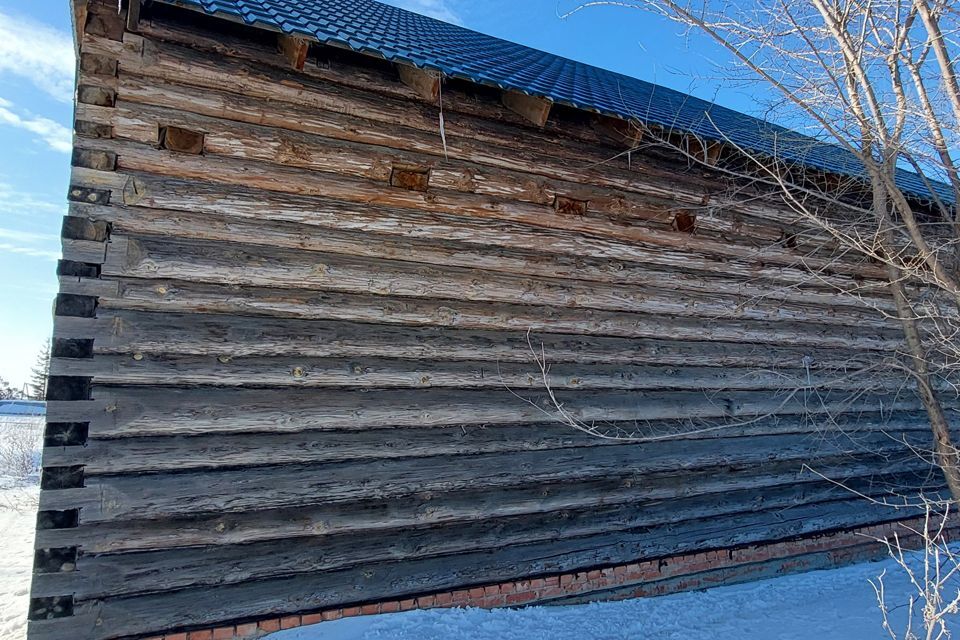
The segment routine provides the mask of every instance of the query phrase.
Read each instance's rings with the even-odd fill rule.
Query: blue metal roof
[[[159,0],[166,3],[197,9],[206,13],[239,19],[244,23],[301,36],[433,70],[454,77],[542,97],[564,105],[690,133],[706,140],[728,141],[744,149],[826,172],[851,176],[863,176],[863,166],[854,155],[844,149],[691,96],[678,91],[503,40],[371,0]],[[915,196],[929,198],[930,190],[919,175],[903,170],[897,178],[902,189]],[[932,184],[941,199],[952,203],[954,197],[946,184]]]
[[[42,401],[20,400],[0,400],[0,416],[41,416],[45,415],[46,403]]]

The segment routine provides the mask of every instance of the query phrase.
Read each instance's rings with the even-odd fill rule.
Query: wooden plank
[[[61,238],[62,250],[63,259],[92,264],[102,264],[105,259],[107,245],[106,242],[66,238]]]
[[[898,324],[867,308],[815,306],[757,300],[747,288],[741,297],[687,293],[681,298],[671,291],[664,291],[652,286],[623,286],[583,283],[552,278],[505,276],[495,272],[455,267],[437,268],[403,261],[363,258],[231,243],[182,241],[157,238],[135,238],[113,232],[102,275],[132,278],[151,278],[263,288],[282,288],[437,299],[540,305],[716,319],[746,319],[770,322],[800,322],[886,330],[896,329]]]
[[[442,155],[442,147],[436,142],[436,114],[426,110],[418,111],[407,102],[385,101],[382,95],[371,95],[361,104],[349,101],[354,92],[343,92],[343,83],[313,82],[309,88],[303,86],[296,94],[284,95],[282,103],[274,102],[271,111],[277,112],[291,104],[304,103],[304,98],[309,98],[305,104],[314,110],[326,106],[329,110],[378,118],[392,128],[396,127],[398,119],[397,113],[401,110],[405,113],[404,122],[408,127],[413,126],[433,136],[432,147],[438,155]],[[137,73],[149,72],[152,77],[142,84],[145,91],[157,88],[162,82],[157,75],[168,76],[172,73],[179,81],[194,86],[190,89],[195,97],[197,88],[215,88],[237,93],[233,85],[219,82],[207,77],[208,72],[216,74],[218,70],[202,63],[206,68],[199,73],[205,77],[199,83],[192,73],[178,74],[178,68],[191,63],[183,62],[181,54],[189,56],[175,47],[168,49],[166,45],[160,45],[164,52],[164,63],[169,55],[175,60],[163,65],[162,71],[154,64],[145,69],[143,62],[139,58],[143,55],[140,49],[134,52],[125,69]],[[499,144],[503,147],[495,150],[500,153],[486,154],[490,158],[510,158],[518,143],[515,132],[507,132],[506,127],[499,125],[500,131],[494,136],[487,130],[498,127],[492,120],[473,118],[466,129],[460,127],[461,118],[450,118],[451,122],[448,127],[454,127],[459,139],[455,144],[461,145],[475,139],[489,151],[490,144]],[[634,161],[638,169],[630,180],[624,181],[625,186],[645,178],[643,176],[660,175],[664,180],[663,194],[671,197],[678,192],[675,176],[652,164],[642,165],[639,159]],[[600,139],[593,135],[593,147],[576,144],[565,159],[584,159],[584,150],[598,154],[584,163],[585,167],[602,163],[619,152],[621,148],[610,147],[598,150],[596,144]],[[531,142],[530,148],[553,151],[570,142],[562,133],[559,137],[556,132],[551,135]],[[240,93],[253,96],[253,100],[274,99],[277,89],[271,84],[273,94],[266,90],[267,81],[261,91],[249,87]],[[268,70],[258,67],[258,72],[237,72],[244,74],[246,82],[255,81],[271,74]],[[195,110],[201,107],[195,98],[186,104],[180,101],[174,102],[170,106]],[[330,94],[333,90],[339,99],[321,105],[311,99]],[[517,164],[517,168],[545,166],[549,163],[527,159],[524,164]],[[620,167],[612,167],[608,165],[597,175],[609,175],[611,171],[621,171]],[[690,203],[703,203],[703,191],[690,197]],[[151,59],[155,54],[153,42],[147,46]],[[311,69],[311,72],[329,73],[330,69]],[[202,38],[202,34],[195,34],[190,43],[193,47],[196,43],[196,37]],[[284,119],[288,122],[300,122],[300,118]],[[502,109],[491,116],[511,112]],[[132,95],[133,90],[127,89],[124,94]],[[475,105],[477,101],[471,97],[470,102]],[[353,125],[342,129],[356,129]],[[693,175],[689,174],[687,179],[692,181]],[[161,96],[166,90],[156,92]],[[708,185],[707,181],[701,181],[702,185]],[[338,76],[338,82],[345,78]],[[235,60],[229,64],[237,64]]]
[[[895,329],[859,328],[784,322],[769,323],[726,318],[714,319],[676,317],[665,320],[663,316],[590,309],[447,300],[438,300],[288,289],[264,289],[167,280],[117,279],[113,283],[119,286],[119,295],[100,298],[100,308],[201,313],[224,313],[237,315],[365,322],[401,325],[456,327],[468,329],[548,332],[623,337],[688,339],[693,340],[745,342],[782,345],[805,345],[818,348],[869,349],[895,352],[902,343],[902,334]]]
[[[822,349],[696,340],[654,339],[569,336],[550,333],[475,331],[465,329],[291,319],[205,314],[160,313],[101,309],[97,318],[57,318],[53,335],[63,338],[94,338],[96,353],[122,355],[206,355],[229,358],[267,356],[313,358],[364,358],[375,357],[446,361],[479,361],[491,363],[531,363],[532,348],[546,355],[549,364],[568,363],[623,365],[681,365],[707,367],[750,367],[758,369],[796,368],[808,362],[811,369],[855,369],[882,363],[883,354],[838,348]]]
[[[278,47],[289,68],[298,71],[303,70],[309,49],[309,41],[304,38],[291,35],[283,34],[278,36]]]
[[[344,85],[362,86],[364,89],[369,88],[368,83],[358,79],[364,75],[363,71],[358,68],[354,68],[348,73],[332,71],[329,69],[318,69],[314,71],[328,80],[334,80],[339,84],[341,89]],[[193,47],[198,46],[198,40],[203,41],[213,49],[230,56],[236,56],[238,51],[231,48],[224,49],[222,43],[214,42],[200,34],[191,31],[191,35],[184,41],[181,33],[180,41],[188,43]],[[588,166],[596,166],[606,163],[609,170],[609,158],[616,155],[622,149],[618,147],[614,149],[609,153],[604,154],[597,157],[595,162],[588,163]],[[667,184],[672,185],[668,188],[668,192],[677,193],[677,188],[676,180],[679,175],[677,172],[672,174],[662,171],[664,167],[662,165],[659,173],[667,179]],[[540,148],[545,148],[552,149],[559,146],[556,136],[553,136],[548,139],[545,138]],[[788,207],[784,207],[782,202],[775,205],[781,209],[780,216],[781,221],[785,216],[792,217]],[[650,165],[645,165],[643,168],[637,168],[645,174],[653,173],[657,172],[657,167]],[[760,199],[754,197],[759,194],[752,193],[747,197],[751,204],[745,205],[749,208],[760,202]],[[713,213],[720,209],[725,210],[730,209],[731,205],[736,207],[736,203],[724,202],[721,206],[712,208]],[[505,149],[512,149],[517,141],[515,135],[510,135],[507,143]],[[816,243],[812,243],[809,248],[819,245],[830,244],[830,238],[824,237],[819,239]],[[590,148],[582,145],[578,152],[575,152],[572,157],[576,159],[583,159],[583,149],[588,149]],[[376,96],[375,98],[371,96],[372,100],[375,104],[382,104],[383,101],[382,96]],[[354,108],[344,111],[348,113],[358,113],[363,112],[363,108]],[[499,111],[495,113],[484,112],[489,117],[496,117],[503,114]],[[387,120],[391,125],[391,129],[397,120],[397,117],[395,116]],[[245,55],[250,51],[251,47],[246,47],[242,46],[239,48],[245,51],[240,55]],[[260,68],[259,76],[269,75],[268,71]],[[257,52],[252,58],[259,59],[265,58]],[[684,176],[688,177],[696,172],[684,171]],[[697,200],[697,204],[703,205],[706,201],[701,198]],[[539,166],[539,164],[528,162],[527,166]],[[149,43],[146,48],[153,52],[153,47]],[[345,130],[351,130],[355,127],[340,127]],[[298,118],[287,119],[289,122],[298,121]],[[590,140],[595,143],[599,140],[595,137]],[[432,131],[433,127],[428,125],[427,131]],[[143,55],[143,51],[139,50],[136,55]],[[218,54],[216,59],[221,60],[223,56]],[[656,158],[663,164],[663,157]],[[306,93],[308,89],[303,89],[300,93]],[[175,35],[172,39],[177,40],[178,36]],[[471,98],[471,103],[475,103],[475,99]],[[475,139],[477,135],[473,135],[470,139]],[[162,26],[160,32],[166,31]],[[576,126],[572,128],[581,131]],[[392,83],[388,78],[388,84]],[[572,129],[568,125],[567,130]],[[432,114],[429,119],[433,120]],[[762,206],[757,208],[762,210]],[[800,236],[802,242],[803,235]],[[491,124],[488,120],[487,125]],[[719,205],[722,203],[714,203]],[[470,106],[477,106],[474,104]]]
[[[97,278],[70,276],[60,276],[58,279],[60,284],[59,289],[60,293],[96,297],[104,296],[107,297],[116,297],[119,291],[118,282],[111,280],[105,280]]]
[[[759,464],[766,460],[794,460],[798,468],[813,457],[857,453],[851,442],[823,442],[811,437],[790,435],[710,440],[667,440],[626,446],[500,453],[469,456],[362,461],[331,464],[211,470],[155,475],[86,478],[84,488],[43,492],[40,509],[81,508],[84,523],[133,518],[158,519],[195,514],[290,508],[312,504],[352,503],[359,500],[408,497],[417,494],[456,491],[482,485],[487,489],[615,477],[641,484],[649,474],[714,467],[720,470],[733,466]],[[892,443],[887,435],[872,433],[857,438],[861,447],[874,446],[876,451],[907,455],[901,443]],[[930,439],[925,434],[907,433],[908,442],[920,447]]]
[[[515,202],[503,202],[493,198],[454,192],[428,193],[391,187],[385,182],[331,175],[278,165],[268,166],[262,163],[223,157],[212,163],[208,156],[188,156],[124,141],[81,139],[77,142],[81,147],[118,153],[118,170],[149,172],[176,178],[208,181],[238,186],[255,187],[277,192],[374,204],[527,224],[531,226],[586,233],[596,236],[730,258],[746,258],[790,267],[802,262],[809,269],[819,269],[846,275],[878,278],[882,272],[876,267],[862,264],[848,264],[828,258],[810,257],[799,258],[793,251],[776,246],[746,247],[683,233],[638,227],[626,227],[612,221],[553,215],[549,207]],[[128,204],[137,203],[127,196],[124,201]]]
[[[433,426],[470,423],[483,424],[537,423],[554,418],[554,407],[544,392],[531,391],[519,396],[510,390],[434,389],[375,391],[376,403],[370,402],[369,390],[241,389],[116,388],[95,386],[92,393],[94,400],[84,411],[91,422],[90,431],[92,437],[113,437],[258,432],[267,428],[278,433],[317,429],[363,429],[375,427]],[[839,391],[819,393],[813,403],[801,394],[772,394],[768,392],[674,392],[596,391],[558,391],[557,396],[567,413],[587,423],[641,420],[752,419],[774,413],[782,415],[812,415],[885,411],[919,411],[919,399],[906,395],[865,395]],[[58,418],[54,421],[76,421],[72,418]]]
[[[676,174],[672,176],[667,176],[667,184],[670,184],[667,190],[667,194],[677,194]],[[398,119],[396,112],[388,115],[386,121],[393,127]],[[434,123],[435,115],[431,114],[429,117],[430,124],[426,130],[432,132],[435,128]],[[515,147],[516,137],[511,135],[510,140],[507,144],[506,149],[510,149]],[[277,93],[274,89],[273,93],[268,92],[263,94],[263,98],[273,99]],[[537,162],[524,161],[523,165],[527,167],[534,166],[539,166],[542,164]],[[262,77],[263,69],[260,74],[247,72],[242,75],[253,77]],[[352,113],[358,113],[365,112],[363,108],[352,108],[347,112]],[[788,209],[781,206],[782,213],[780,217],[790,216]],[[383,99],[379,97],[371,101],[374,106],[379,106]],[[611,153],[597,158],[597,162],[601,162],[609,158]],[[297,92],[297,96],[301,98],[308,92],[302,89]],[[702,197],[694,199],[696,203],[701,205],[705,202]],[[721,208],[727,208],[727,205],[732,205],[735,203],[722,203],[716,202],[715,205],[724,204]],[[322,90],[318,89],[319,93],[329,93],[328,87],[324,87]],[[556,141],[551,140],[547,147],[552,147],[556,146]],[[757,200],[753,200],[754,204],[750,206],[756,209],[760,208],[757,204]],[[583,177],[579,176],[572,179],[575,181],[582,181]],[[644,167],[644,173],[650,173],[650,167]],[[604,175],[609,174],[610,168],[605,168]],[[229,91],[232,85],[226,85]],[[582,157],[582,154],[580,154],[573,157]],[[191,76],[188,73],[187,77],[188,81]],[[136,65],[135,59],[132,65]],[[598,163],[586,163],[595,165]],[[632,180],[636,181],[636,175]],[[218,57],[218,62],[222,60]],[[155,55],[151,52],[150,56]],[[507,154],[498,154],[501,155],[509,155]],[[470,137],[475,138],[475,135]]]
[[[628,536],[639,527],[664,530],[669,523],[678,529],[703,518],[740,516],[747,521],[761,503],[764,510],[788,509],[850,498],[850,491],[828,482],[811,483],[799,489],[789,485],[763,490],[749,489],[705,497],[685,498],[670,502],[618,505],[549,513],[536,516],[519,516],[441,527],[417,527],[380,536],[350,534],[317,536],[299,539],[295,545],[286,540],[206,548],[105,555],[80,555],[75,572],[36,575],[32,589],[34,598],[71,592],[77,600],[162,592],[181,588],[214,587],[260,579],[318,573],[384,561],[402,562],[429,557],[448,556],[483,550],[498,551],[510,546],[623,532]],[[850,490],[878,496],[887,496],[884,486],[919,486],[921,473],[848,480]],[[231,567],[230,572],[216,571],[212,567]]]
[[[405,64],[397,64],[396,67],[401,81],[411,89],[419,96],[431,104],[436,104],[438,100],[440,88],[440,76],[439,72],[433,72]]]
[[[499,487],[494,491],[474,485],[460,491],[426,494],[410,499],[374,499],[342,504],[307,504],[288,509],[214,513],[150,520],[131,518],[118,521],[89,522],[81,521],[78,528],[66,530],[39,530],[36,539],[37,549],[77,545],[90,553],[107,553],[194,546],[236,544],[279,539],[295,540],[301,537],[350,532],[361,536],[378,534],[388,530],[405,530],[412,527],[475,521],[480,513],[488,518],[585,508],[598,503],[597,496],[603,496],[602,504],[611,505],[650,501],[672,501],[684,496],[720,494],[746,487],[759,491],[788,482],[798,487],[821,478],[803,471],[803,460],[781,459],[736,468],[734,473],[720,473],[714,468],[647,474],[639,481],[619,476],[569,482]],[[845,454],[838,459],[823,456],[816,459],[816,471],[827,477],[838,478],[870,475],[881,465],[892,474],[919,462],[914,455],[895,463],[861,452],[852,458]]]
[[[359,431],[309,431],[289,433],[247,433],[237,436],[222,434],[110,439],[91,439],[82,447],[46,447],[43,453],[44,463],[51,466],[85,465],[85,475],[140,473],[224,467],[243,467],[450,455],[474,455],[488,453],[618,446],[622,443],[585,434],[557,421],[521,425],[461,425],[370,429]],[[896,438],[909,431],[926,435],[930,429],[924,414],[899,413],[894,415],[863,414],[833,416],[831,425],[803,416],[779,416],[716,429],[685,426],[672,421],[653,421],[639,425],[635,423],[613,423],[608,427],[654,439],[667,437],[680,440],[795,434],[841,437],[844,432],[854,437],[881,430]],[[603,494],[609,500],[610,491]]]
[[[257,244],[274,248],[299,249],[370,258],[385,258],[413,263],[481,269],[514,275],[538,276],[608,283],[654,285],[659,289],[714,294],[720,293],[769,300],[781,300],[844,307],[867,307],[893,313],[890,297],[871,295],[866,285],[858,288],[859,297],[838,295],[836,287],[814,281],[803,285],[769,283],[762,276],[746,280],[729,273],[691,273],[607,258],[559,253],[557,246],[552,253],[528,247],[523,241],[508,243],[524,247],[500,247],[440,238],[398,238],[385,234],[326,228],[325,233],[316,233],[315,225],[284,221],[267,221],[269,214],[256,221],[230,215],[200,214],[136,207],[73,204],[71,218],[80,217],[110,222],[117,234]],[[544,238],[538,233],[537,238],[529,244],[543,246]],[[387,212],[379,219],[382,226],[389,225]],[[765,274],[775,277],[776,269],[767,269]],[[351,225],[357,225],[356,216],[351,216]],[[567,237],[564,244],[571,244],[574,239]],[[506,228],[496,232],[502,238]]]
[[[366,358],[345,361],[341,359],[220,357],[208,356],[119,356],[99,355],[94,359],[54,358],[51,362],[51,375],[93,377],[96,384],[135,385],[199,385],[221,387],[300,387],[427,388],[431,387],[541,389],[546,385],[532,352],[526,363],[491,363],[487,361],[440,362]],[[776,370],[758,370],[754,368],[560,364],[552,364],[547,376],[551,389],[706,390],[767,390],[778,392],[808,389],[884,390],[895,393],[905,385],[904,377],[899,371],[885,374],[872,370],[823,371],[818,368],[780,368]]]
[[[542,98],[514,91],[503,91],[501,98],[502,102],[507,108],[516,113],[531,123],[538,127],[542,127],[546,124],[552,105],[552,101]]]
[[[815,279],[801,264],[776,266],[749,259],[727,259],[636,242],[627,242],[569,230],[532,228],[521,223],[491,222],[452,214],[433,214],[407,208],[396,208],[368,203],[362,206],[325,197],[296,196],[238,186],[229,188],[209,183],[111,173],[109,178],[114,181],[121,175],[119,189],[112,191],[112,199],[136,204],[136,209],[93,208],[89,205],[74,203],[72,209],[76,215],[89,215],[122,223],[127,216],[132,220],[152,219],[155,227],[157,217],[170,216],[172,221],[188,223],[183,214],[195,212],[210,218],[212,224],[227,215],[225,225],[236,219],[288,222],[341,231],[360,231],[386,238],[397,237],[434,242],[456,242],[475,247],[503,247],[556,255],[605,260],[610,272],[629,271],[631,263],[695,274],[701,271],[709,275],[749,279],[752,283],[768,281],[799,286],[799,292],[819,289],[833,293],[840,291],[863,293],[872,301],[887,296],[882,286],[835,275],[820,273]],[[152,214],[142,211],[141,206],[164,210]],[[192,228],[187,224],[182,234]]]
[[[381,178],[386,166],[400,164],[435,168],[440,158],[376,146],[360,145],[272,127],[236,124],[219,119],[193,116],[171,109],[158,109],[141,105],[131,105],[132,109],[123,109],[114,118],[117,137],[152,143],[159,125],[173,122],[182,127],[207,131],[209,152],[233,157],[254,159],[362,177]],[[571,182],[553,183],[528,174],[505,170],[495,172],[453,160],[444,160],[440,169],[431,174],[432,186],[504,198],[514,198],[539,204],[550,204],[560,196],[591,201],[591,212],[601,212],[623,224],[628,220],[637,219],[647,225],[657,221],[659,228],[669,228],[675,200],[652,201],[648,198],[638,198],[628,193],[616,193]],[[817,230],[800,230],[778,221],[766,221],[762,226],[732,214],[732,220],[712,209],[700,217],[699,234],[720,233],[726,242],[732,238],[759,248],[776,244],[785,233],[799,240],[797,249],[809,258],[822,253],[839,263],[850,262],[852,255],[834,253],[833,240]]]
[[[141,10],[141,0],[129,0],[127,7],[126,27],[128,31],[136,33],[139,29],[139,26]]]
[[[77,529],[38,530],[36,538],[37,549],[79,545],[88,553],[107,553],[208,545],[245,544],[250,542],[315,536],[322,533],[331,535],[348,532],[362,536],[415,527],[474,521],[479,512],[490,518],[584,508],[597,504],[597,496],[603,496],[603,504],[614,505],[720,493],[750,487],[758,491],[786,483],[798,486],[821,479],[810,473],[803,473],[801,461],[784,460],[728,469],[728,473],[718,473],[712,468],[682,471],[683,482],[679,481],[677,473],[647,474],[640,483],[620,477],[500,488],[493,492],[483,487],[470,487],[462,491],[430,494],[430,500],[393,499],[367,500],[345,504],[302,505],[291,509],[266,510],[177,517],[160,520],[127,519],[118,521],[80,522]],[[852,459],[845,454],[839,458],[822,457],[817,459],[817,471],[828,477],[837,478],[872,474],[881,463],[892,473],[909,470],[908,463],[918,463],[915,457],[890,465],[875,457],[859,455]]]

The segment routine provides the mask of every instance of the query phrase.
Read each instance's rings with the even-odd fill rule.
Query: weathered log
[[[888,495],[888,486],[922,486],[922,469],[918,473],[846,480],[849,490],[825,481],[810,483],[800,489],[787,484],[759,492],[751,490],[648,504],[637,503],[549,513],[535,516],[517,516],[442,527],[416,527],[405,529],[400,536],[388,531],[384,537],[351,533],[300,538],[294,546],[285,540],[208,548],[111,555],[82,555],[75,570],[90,577],[79,579],[77,574],[61,572],[38,575],[33,584],[33,597],[72,592],[78,600],[135,594],[161,593],[173,589],[207,586],[212,588],[248,581],[333,571],[355,566],[357,557],[363,557],[367,563],[385,561],[400,562],[587,536],[606,536],[620,532],[629,540],[642,527],[655,540],[673,525],[711,517],[748,522],[761,503],[764,510],[784,510],[848,499],[850,490],[882,498]],[[214,573],[209,570],[211,562],[226,570]]]
[[[351,257],[232,243],[176,241],[170,239],[136,238],[113,233],[102,272],[106,276],[165,279],[266,288],[281,288],[438,299],[510,303],[644,313],[678,317],[705,317],[713,319],[747,319],[774,322],[805,322],[885,330],[897,328],[893,320],[862,308],[824,308],[784,302],[774,304],[761,299],[746,288],[740,297],[688,293],[679,299],[675,293],[648,285],[618,286],[582,283],[551,278],[504,276],[494,272],[456,267],[437,268],[403,261]]]
[[[793,464],[800,471],[806,462],[842,455],[855,456],[856,450],[848,440],[821,441],[806,434],[725,439],[660,442],[578,450],[527,451],[469,456],[379,460],[291,466],[274,466],[150,475],[86,478],[83,486],[43,492],[39,509],[81,508],[83,523],[135,518],[160,519],[194,515],[290,508],[311,504],[328,505],[378,499],[413,499],[482,486],[488,491],[561,482],[565,484],[614,477],[637,488],[657,473],[674,474],[673,483],[682,482],[676,475],[709,468],[733,470],[774,460]],[[858,436],[861,446],[870,443],[878,454],[899,455],[901,459],[911,459],[904,445],[879,432]],[[923,446],[923,434],[908,431],[902,435],[912,446]],[[776,444],[775,455],[759,447]],[[594,503],[603,502],[603,496],[593,496]]]
[[[548,365],[560,363],[721,367],[749,367],[761,370],[803,367],[830,370],[858,369],[883,364],[883,354],[836,347],[824,349],[696,340],[621,338],[558,335],[550,333],[505,332],[285,318],[249,317],[218,314],[183,314],[101,309],[97,318],[59,318],[55,328],[56,338],[94,338],[96,353],[122,355],[207,355],[228,358],[264,356],[315,358],[348,358],[379,357],[421,360],[532,363],[534,353],[545,356]]]
[[[345,430],[306,431],[289,433],[245,433],[238,435],[222,434],[86,440],[83,447],[48,446],[43,453],[45,463],[55,466],[83,464],[87,476],[213,468],[351,461],[365,459],[388,459],[448,455],[474,455],[488,453],[619,446],[622,442],[598,438],[556,421],[518,425],[463,425]],[[857,438],[869,432],[885,432],[892,437],[899,437],[909,431],[924,434],[929,430],[923,414],[900,412],[893,415],[864,414],[831,416],[818,421],[807,416],[779,416],[729,425],[704,423],[687,424],[669,421],[613,423],[603,426],[612,431],[657,440],[684,440],[796,434],[801,437]],[[608,501],[612,495],[609,489],[602,493]],[[819,471],[824,463],[819,460],[815,463]]]
[[[860,328],[808,323],[760,322],[754,320],[671,317],[590,309],[411,298],[288,289],[264,289],[167,280],[113,279],[95,281],[97,286],[114,285],[115,293],[102,293],[101,308],[201,313],[225,313],[237,315],[334,320],[422,326],[458,327],[468,329],[546,332],[607,336],[703,340],[853,349],[872,349],[895,352],[903,341],[896,329]]]

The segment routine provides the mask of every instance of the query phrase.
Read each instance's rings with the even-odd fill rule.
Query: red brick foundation
[[[349,617],[431,608],[460,607],[491,608],[608,600],[657,595],[734,583],[815,569],[839,566],[884,557],[887,553],[886,547],[877,541],[899,532],[902,543],[907,544],[911,536],[904,527],[923,527],[922,519],[878,525],[798,540],[682,555],[602,568],[424,595],[400,600],[361,604],[307,614],[273,617],[254,622],[198,631],[182,632],[152,637],[145,640],[252,640],[280,630]]]

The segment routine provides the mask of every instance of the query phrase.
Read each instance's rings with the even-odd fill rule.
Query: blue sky
[[[59,249],[60,218],[66,213],[65,197],[68,184],[72,87],[74,66],[68,0],[0,0],[0,274],[0,333],[3,337],[0,376],[18,386],[26,381],[37,352],[52,330],[51,309],[57,286],[55,270]],[[563,20],[558,16],[576,4],[569,0],[389,0],[395,4],[461,24],[469,28],[662,84],[743,111],[758,113],[759,106],[739,89],[718,89],[716,65],[724,63],[725,56],[705,42],[688,43],[677,26],[638,11],[612,7],[593,8]]]

